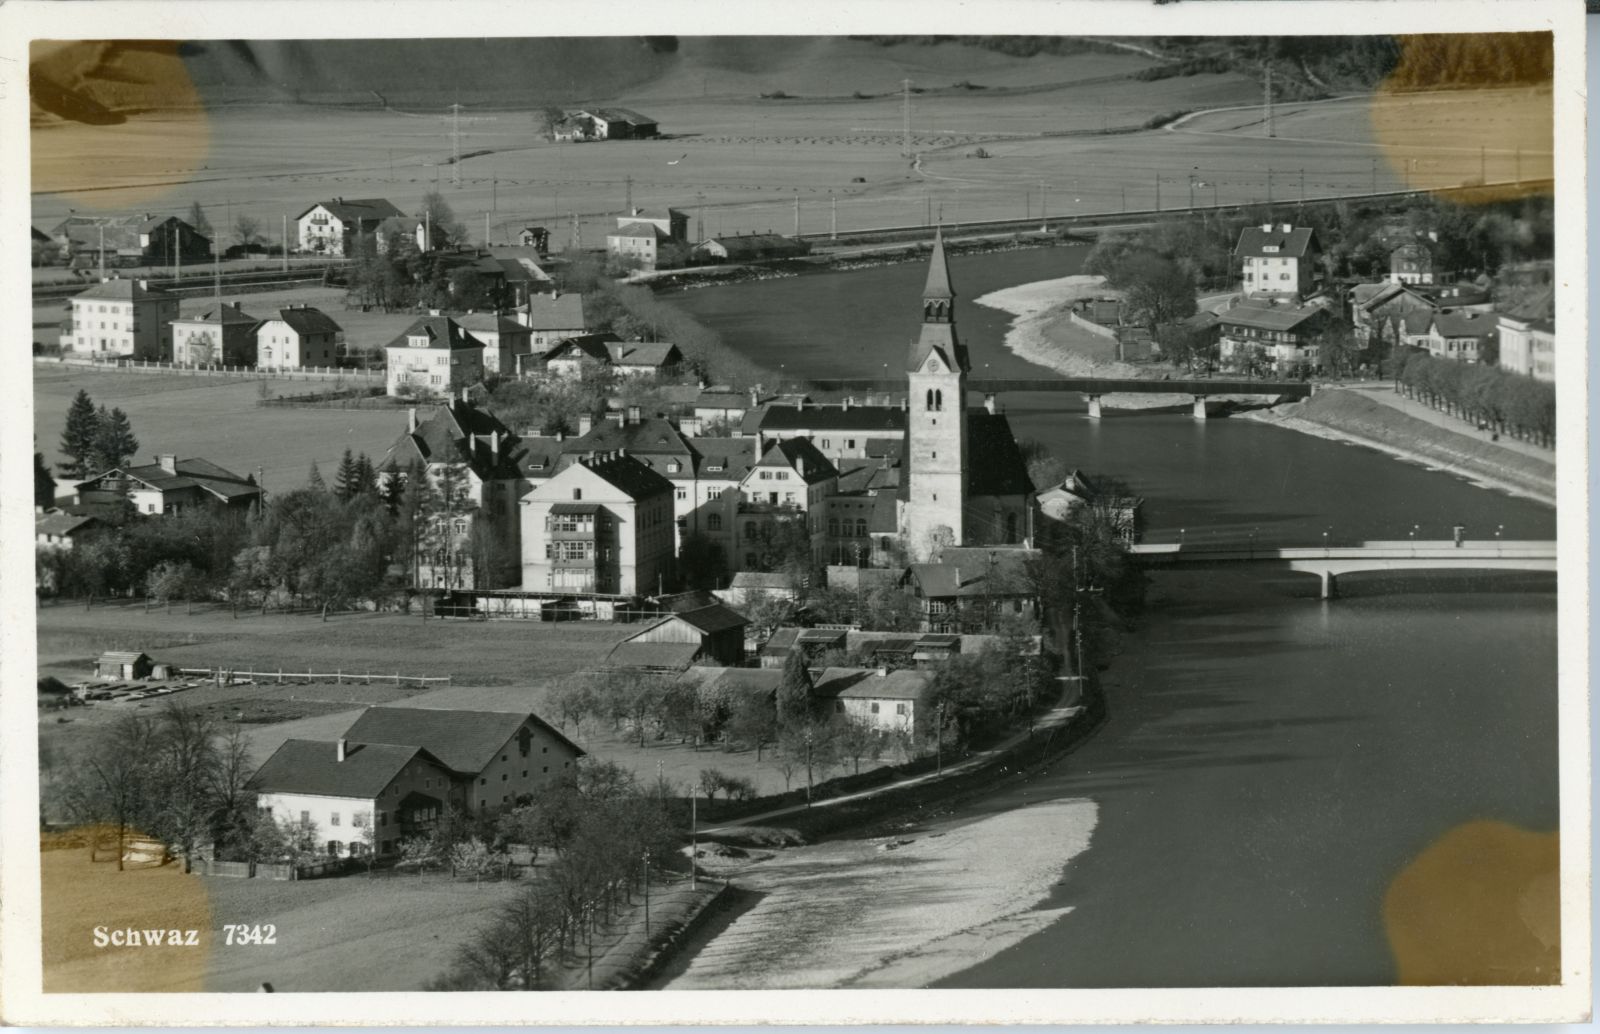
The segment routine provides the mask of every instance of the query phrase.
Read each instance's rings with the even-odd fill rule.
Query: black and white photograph
[[[5,467],[5,938],[8,1023],[560,1022],[1580,1019],[1590,1007],[1583,15],[1561,3],[1102,3],[850,9],[508,8],[442,3],[109,4],[100,20],[41,3],[4,8],[4,311],[14,383]],[[23,437],[31,436],[33,548],[23,544]]]

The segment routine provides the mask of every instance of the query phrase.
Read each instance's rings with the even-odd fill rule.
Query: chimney
[[[347,757],[347,739],[342,737],[336,741],[336,761],[340,763],[344,762]]]
[[[557,442],[564,442],[566,431],[558,429],[555,434],[555,438]]]
[[[843,411],[849,411],[853,401],[852,397],[847,396],[843,401],[842,406]]]
[[[408,409],[408,434],[414,434],[417,429],[417,409],[413,407]]]
[[[805,399],[803,395],[801,396],[797,396],[795,402],[795,408],[799,411],[804,411]]]
[[[1287,234],[1292,232],[1293,228],[1292,224],[1284,223],[1280,225],[1281,232]]]
[[[497,462],[499,458],[500,438],[498,430],[493,430],[490,435],[491,453],[492,458]]]
[[[149,281],[146,279],[142,279],[138,281],[140,289],[149,290]]]
[[[877,667],[876,676],[880,678],[884,678],[888,675],[888,670],[886,666]]]
[[[757,388],[752,387],[749,392],[750,402],[752,408],[759,404],[759,392]]]
[[[613,458],[622,458],[627,455],[625,447],[619,447],[615,452]]]
[[[441,314],[441,310],[437,308],[430,308],[428,311],[429,316],[434,317],[439,317]]]
[[[992,415],[996,413],[996,399],[994,394],[990,393],[986,393],[984,397],[984,407],[987,413]]]
[[[902,399],[902,411],[904,412],[908,411],[909,407],[909,397],[907,397]]]
[[[1269,224],[1263,224],[1260,226],[1260,230],[1265,233],[1270,233],[1272,230],[1272,224],[1268,223]]]
[[[587,435],[591,432],[593,425],[593,419],[591,414],[584,413],[579,415],[578,424],[578,435],[583,436]]]
[[[158,463],[162,470],[169,474],[177,474],[176,467],[175,455],[171,454],[162,454],[157,457]]]
[[[469,432],[468,438],[469,452],[469,457],[475,459],[478,440],[476,433]]]

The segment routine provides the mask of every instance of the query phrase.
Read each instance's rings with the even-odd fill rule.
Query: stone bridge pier
[[[1193,419],[1203,421],[1207,419],[1207,412],[1206,408],[1207,396],[1201,395],[1195,395],[1193,398]]]

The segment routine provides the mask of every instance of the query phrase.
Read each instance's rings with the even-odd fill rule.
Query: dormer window
[[[413,335],[408,338],[408,346],[414,348],[425,348],[428,344],[428,338],[424,335]]]
[[[1268,253],[1275,254],[1279,252],[1280,248],[1276,245],[1264,245],[1262,249],[1264,253]]]
[[[677,473],[681,471],[681,466],[680,462],[676,460],[668,461],[667,468],[668,473]]]

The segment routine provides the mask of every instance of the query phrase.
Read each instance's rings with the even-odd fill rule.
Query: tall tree
[[[319,492],[323,492],[327,491],[327,486],[317,464],[314,460],[310,466],[308,474],[308,486],[312,489]]]
[[[212,236],[212,227],[199,201],[194,201],[191,206],[187,220],[200,234],[208,237]]]
[[[83,478],[89,476],[88,466],[92,461],[100,425],[99,416],[95,406],[86,390],[80,388],[69,407],[59,450],[68,457],[68,461],[59,465],[62,472],[71,478]]]
[[[104,469],[127,465],[138,452],[139,443],[133,432],[129,419],[120,408],[113,408],[108,414],[102,405],[97,411],[98,425],[93,450],[97,468]]]
[[[54,495],[56,483],[51,475],[45,462],[42,453],[34,451],[34,502],[36,507],[49,508],[54,505]]]
[[[335,477],[335,493],[342,500],[348,500],[356,490],[356,463],[351,448],[346,447],[341,458]]]
[[[811,680],[802,648],[794,647],[785,661],[780,682],[776,692],[777,715],[780,728],[799,727],[809,722],[812,716]]]

